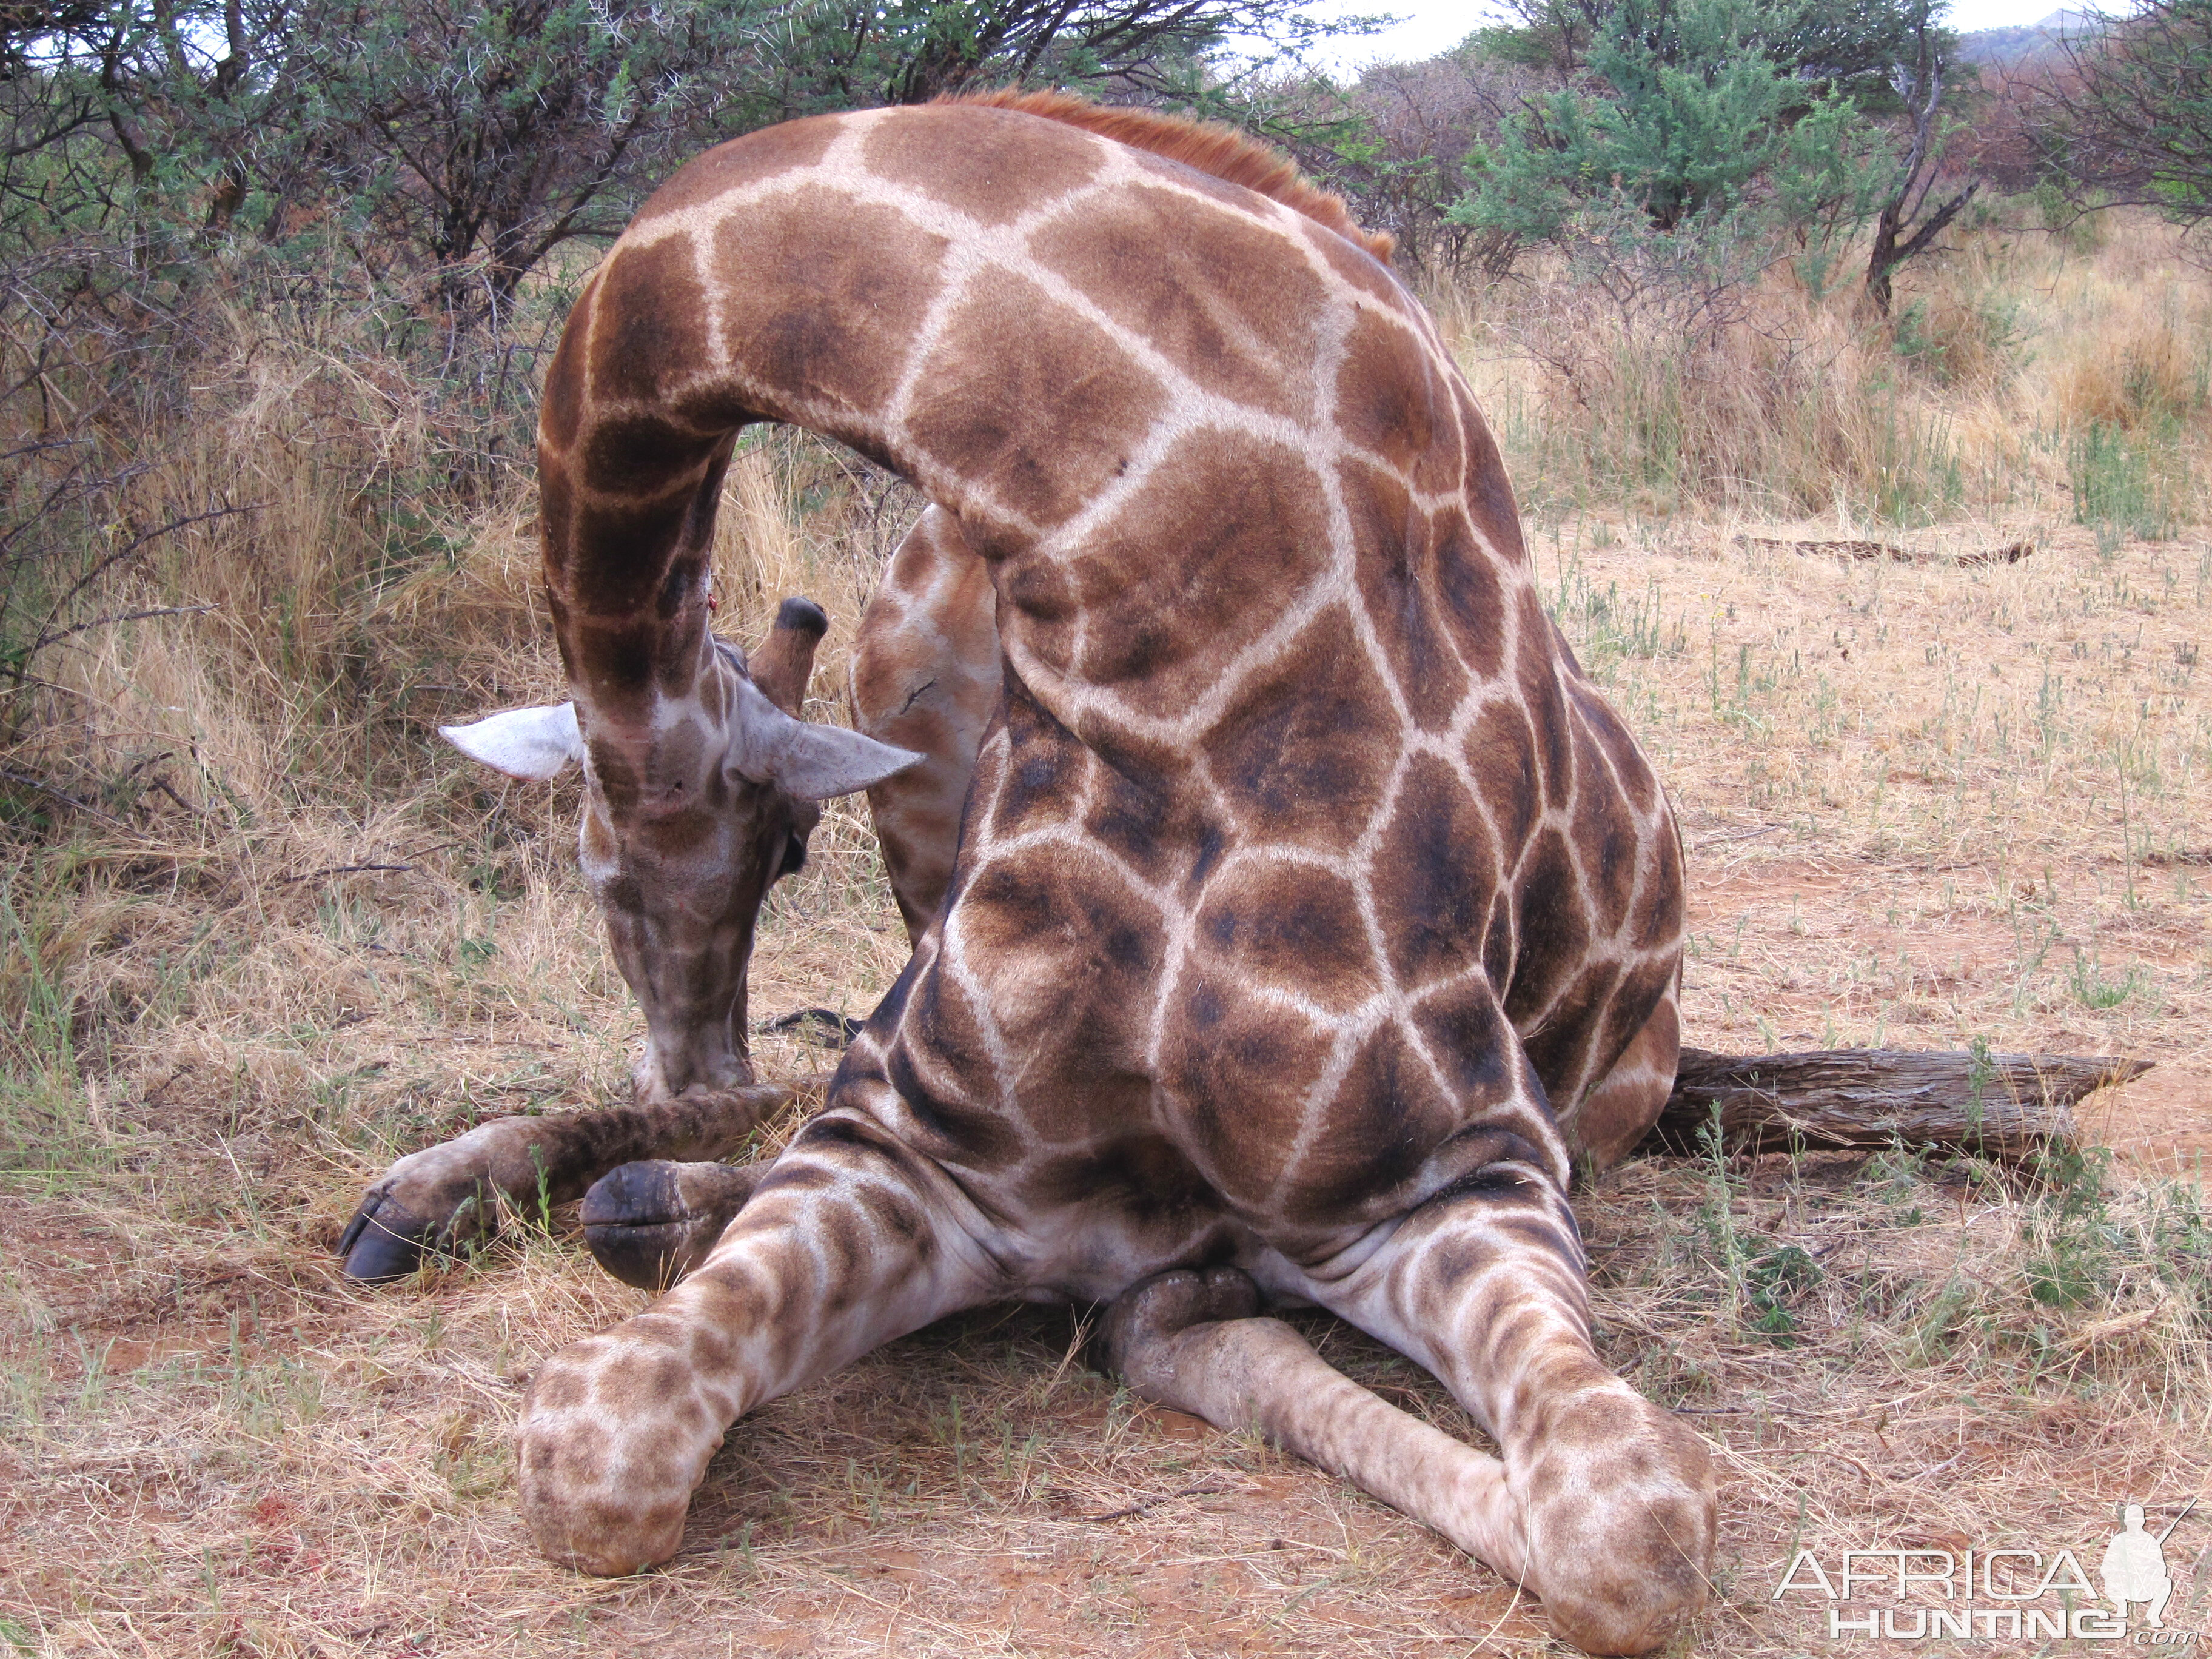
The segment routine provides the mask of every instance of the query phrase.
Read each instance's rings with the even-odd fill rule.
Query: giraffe
[[[1498,449],[1434,329],[1340,204],[1233,135],[1043,95],[823,116],[754,133],[693,161],[650,199],[586,288],[549,372],[539,436],[546,576],[592,784],[586,850],[641,872],[667,818],[696,812],[720,739],[689,716],[710,671],[704,563],[719,482],[737,430],[762,419],[809,426],[913,480],[933,503],[912,567],[989,586],[1000,689],[977,746],[941,903],[808,1121],[667,1293],[631,1320],[545,1359],[517,1429],[525,1518],[547,1557],[598,1574],[636,1571],[678,1549],[691,1493],[732,1424],[757,1407],[937,1317],[990,1300],[1105,1302],[1112,1364],[1145,1396],[1271,1437],[1419,1519],[1541,1598],[1555,1631],[1592,1653],[1647,1651],[1702,1604],[1716,1519],[1705,1444],[1597,1358],[1568,1182],[1631,1146],[1662,1105],[1675,1064],[1682,905],[1680,843],[1657,781],[1543,612]],[[1319,1304],[1429,1367],[1497,1441],[1495,1457],[1438,1433],[1349,1382],[1263,1306]],[[625,890],[647,936],[680,943],[699,908],[648,878]],[[927,896],[942,815],[898,852],[910,927]],[[930,763],[939,786],[963,764],[947,719]]]

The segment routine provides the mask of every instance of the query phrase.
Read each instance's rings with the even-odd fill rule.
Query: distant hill
[[[1959,58],[1967,63],[1999,66],[2027,61],[2055,51],[2063,38],[2077,37],[2093,31],[2100,25],[2094,14],[2072,9],[2060,9],[2033,24],[1985,29],[1963,33],[1960,38]]]

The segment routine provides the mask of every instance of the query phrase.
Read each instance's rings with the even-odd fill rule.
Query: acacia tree
[[[1839,91],[1870,110],[1891,103],[1891,69],[1911,43],[1909,13],[1881,0],[1780,0],[1756,8],[1741,20],[1746,47],[1784,66],[1806,95],[1822,91]],[[1474,41],[1486,56],[1547,72],[1558,81],[1570,83],[1592,69],[1591,52],[1607,38],[1636,40],[1662,60],[1675,61],[1692,47],[1698,21],[1681,7],[1662,0],[1506,0],[1503,9],[1512,21],[1477,31]]]
[[[1914,52],[1899,76],[1901,94],[1912,122],[1911,143],[1878,212],[1865,282],[1867,292],[1880,313],[1887,317],[1892,305],[1893,272],[1901,265],[1928,250],[1979,190],[1979,180],[1971,180],[1931,211],[1927,204],[1939,175],[1948,129],[1942,104],[1953,38],[1934,24],[1930,0],[1915,0],[1913,9]]]
[[[1251,112],[1254,100],[1222,83],[1217,56],[1234,40],[1245,63],[1238,78],[1248,92],[1319,41],[1371,31],[1376,20],[1357,17],[1316,22],[1289,0],[892,0],[888,3],[855,4],[847,2],[793,8],[793,44],[786,59],[785,113],[818,108],[921,102],[977,85],[1038,84],[1078,88],[1128,99],[1206,104],[1225,112]]]
[[[1886,313],[1893,270],[1931,245],[1975,192],[1972,184],[1929,211],[1949,123],[1945,107],[1953,36],[1935,21],[1936,0],[1884,0],[1843,9],[1821,0],[1522,0],[1532,22],[1480,37],[1516,61],[1571,66],[1565,88],[1534,100],[1469,162],[1473,187],[1457,209],[1462,218],[1528,239],[1574,244],[1608,262],[1625,246],[1654,270],[1705,270],[1708,285],[1757,268],[1759,246],[1780,246],[1782,236],[1832,249],[1840,235],[1875,222],[1867,289]],[[1888,125],[1901,113],[1909,123],[1909,139],[1893,138]]]
[[[1518,36],[1518,51],[1579,62],[1571,85],[1526,102],[1521,114],[1504,124],[1496,144],[1475,151],[1468,166],[1474,185],[1458,211],[1468,222],[1499,227],[1525,240],[1557,240],[1593,204],[1633,206],[1662,235],[1741,219],[1743,210],[1765,199],[1784,199],[1802,216],[1864,197],[1881,147],[1848,88],[1860,53],[1843,53],[1826,30],[1808,36],[1804,6],[1784,0],[1618,0],[1601,12],[1578,9],[1554,26]],[[1816,47],[1830,60],[1826,78],[1805,54]]]
[[[185,180],[228,179],[231,189],[207,204],[218,223],[235,207],[243,183],[240,161],[262,106],[255,74],[283,28],[285,0],[20,0],[0,9],[0,211],[29,210],[53,222],[72,220],[88,199],[112,198],[95,175],[102,158],[120,159],[134,193],[150,200]],[[35,240],[40,227],[12,211],[0,223]]]
[[[2154,207],[2194,227],[2212,218],[2212,0],[2146,0],[2130,15],[2101,16],[2063,40],[2063,70],[2048,80],[2038,100],[2044,147],[2057,179],[2085,205],[2131,204]]]
[[[635,182],[672,148],[724,127],[738,129],[760,113],[758,58],[775,19],[769,0],[305,0],[290,21],[283,58],[269,79],[264,136],[254,155],[270,220],[328,216],[371,258],[429,267],[457,319],[498,319],[525,276],[554,248],[575,237],[611,234],[629,215]]]
[[[9,125],[0,183],[39,191],[59,155],[78,167],[108,208],[140,221],[240,228],[270,240],[336,230],[372,269],[430,276],[446,317],[465,328],[502,317],[525,277],[562,242],[615,233],[649,183],[705,144],[793,114],[927,99],[974,84],[1066,84],[1262,119],[1267,109],[1214,70],[1213,58],[1235,38],[1250,82],[1319,40],[1370,27],[1362,18],[1315,23],[1286,0],[20,0],[0,10],[0,118]],[[131,187],[118,192],[99,176],[103,155]]]

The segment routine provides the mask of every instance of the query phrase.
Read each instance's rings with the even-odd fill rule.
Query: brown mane
[[[1203,123],[1134,107],[1100,106],[1061,92],[1000,89],[973,94],[960,94],[939,100],[1010,109],[1056,121],[1181,162],[1278,201],[1356,243],[1387,264],[1395,246],[1389,233],[1365,231],[1354,221],[1342,198],[1305,180],[1291,161],[1236,130],[1218,123]]]

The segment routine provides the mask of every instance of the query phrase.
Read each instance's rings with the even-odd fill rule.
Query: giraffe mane
[[[1387,264],[1395,246],[1394,235],[1366,230],[1357,223],[1341,197],[1313,185],[1300,173],[1295,163],[1272,149],[1224,124],[1197,121],[1138,107],[1101,106],[1065,93],[1001,88],[977,94],[957,94],[937,100],[1009,109],[1067,125],[1176,161],[1281,203],[1360,246]]]

